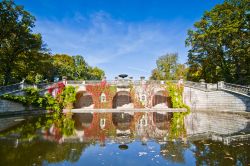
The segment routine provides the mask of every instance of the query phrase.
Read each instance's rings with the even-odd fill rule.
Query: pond
[[[244,115],[227,113],[195,112],[185,116],[181,113],[151,112],[116,112],[110,113],[90,112],[88,113],[80,113],[72,115],[73,127],[73,133],[71,128],[67,126],[58,126],[44,117],[26,117],[0,118],[1,124],[10,124],[14,122],[11,128],[3,129],[0,133],[0,165],[6,166],[19,165],[89,165],[93,166],[102,165],[116,165],[114,166],[129,165],[143,166],[152,165],[250,165],[250,119],[248,114]]]

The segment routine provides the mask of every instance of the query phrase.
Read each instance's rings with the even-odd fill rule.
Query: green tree
[[[188,31],[188,37],[186,40],[186,46],[190,47],[188,58],[189,71],[188,75],[188,79],[197,81],[202,78],[206,80],[206,82],[216,82],[221,80],[229,82],[244,84],[250,84],[250,35],[250,13],[249,15],[250,6],[248,0],[226,0],[223,4],[217,5],[210,11],[205,12],[201,20],[194,24],[194,29]]]
[[[68,79],[74,79],[75,63],[73,57],[65,54],[57,54],[53,56],[54,75],[59,77],[66,76],[67,76]]]
[[[89,67],[88,79],[93,80],[100,80],[104,77],[105,73],[104,71],[97,67]]]
[[[175,79],[179,79],[182,78],[186,80],[188,69],[185,64],[177,64],[176,70],[175,73]]]
[[[53,75],[53,72],[52,59],[50,54],[42,53],[31,53],[33,54],[29,56],[25,56],[27,57],[21,61],[17,62],[17,68],[14,68],[13,70],[15,75],[13,76],[19,80],[23,78],[26,78],[26,82],[31,83],[38,83],[44,80],[45,79],[50,80],[54,80],[52,79]]]
[[[158,58],[156,62],[157,66],[157,68],[153,70],[150,78],[154,80],[170,80],[179,79],[184,77],[185,79],[186,75],[186,68],[184,64],[179,64],[178,61],[178,54],[176,53],[170,53],[172,54],[167,54]]]
[[[54,75],[59,77],[66,76],[67,76],[67,79],[78,80],[99,80],[105,75],[104,71],[96,67],[93,67],[89,66],[82,56],[78,55],[76,56],[72,56],[64,54],[57,54],[53,56]]]
[[[30,59],[35,55],[40,55],[47,50],[43,46],[42,38],[40,34],[36,34],[31,31],[34,25],[35,18],[21,6],[16,5],[13,0],[3,0],[0,4],[0,63],[1,61],[0,70],[0,75],[3,75],[4,85],[8,84],[12,82],[19,81],[21,80],[23,76],[27,76],[27,73],[21,73],[24,71],[22,67],[26,65],[31,63]]]
[[[164,79],[162,75],[158,69],[156,68],[157,69],[153,69],[151,75],[150,79],[155,80],[163,80]]]
[[[73,56],[74,61],[75,65],[75,75],[79,80],[79,78],[82,79],[86,80],[88,78],[88,74],[89,66],[82,56],[78,55],[77,56]]]

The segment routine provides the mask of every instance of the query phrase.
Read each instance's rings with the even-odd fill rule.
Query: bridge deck
[[[183,108],[141,108],[143,109],[135,108],[124,108],[122,109],[72,109],[71,112],[74,113],[80,113],[97,112],[101,112],[99,113],[104,112],[187,112],[187,109]]]

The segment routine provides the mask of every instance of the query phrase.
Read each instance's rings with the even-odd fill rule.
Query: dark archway
[[[113,99],[112,104],[112,108],[115,108],[120,107],[126,104],[128,104],[132,102],[132,100],[130,96],[129,92],[125,91],[119,91],[121,92],[117,92]]]
[[[158,104],[166,103],[166,104],[170,109],[172,106],[171,99],[168,95],[166,91],[158,91],[153,97],[152,101],[152,105],[153,107],[157,105]]]
[[[133,119],[133,116],[127,113],[112,113],[112,121],[116,128],[117,129],[124,131],[124,130],[128,130],[130,127],[130,125]]]
[[[82,108],[91,106],[93,104],[93,100],[92,95],[88,93],[85,91],[81,91],[77,93],[76,96],[76,102],[74,104],[74,108]]]
[[[75,129],[79,130],[83,130],[85,128],[89,128],[93,120],[93,114],[89,113],[79,113],[77,114],[73,114],[73,117],[72,118],[75,122]]]
[[[154,123],[158,129],[163,130],[168,130],[170,126],[171,120],[173,116],[173,113],[160,113],[154,112],[153,115],[153,119]]]

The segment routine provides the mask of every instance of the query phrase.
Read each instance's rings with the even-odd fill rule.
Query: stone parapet
[[[191,110],[212,110],[217,111],[215,110],[222,111],[246,111],[250,112],[250,97],[240,94],[232,92],[222,90],[210,91],[204,91],[190,87],[184,87],[184,92],[183,97],[184,101],[187,105],[191,107]]]

